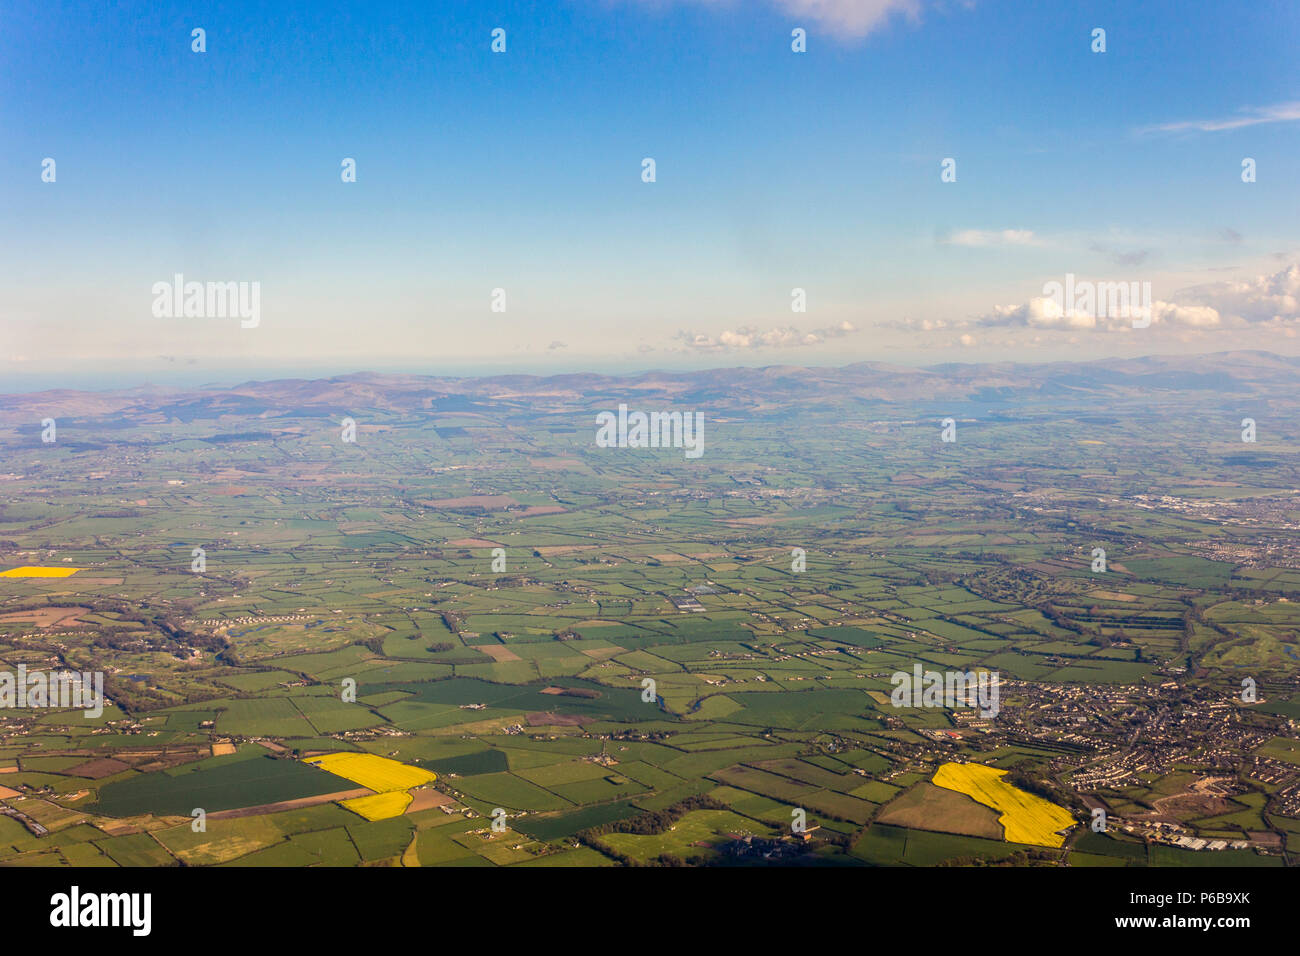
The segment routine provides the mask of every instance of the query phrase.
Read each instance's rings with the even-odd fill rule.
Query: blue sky
[[[556,0],[552,3],[329,4],[67,4],[18,2],[0,16],[0,284],[0,377],[77,375],[108,363],[125,375],[229,377],[225,370],[527,368],[535,371],[747,364],[1049,359],[1249,347],[1296,352],[1297,237],[1300,9],[1295,3],[1036,3],[1029,0]],[[1044,322],[1031,301],[1068,272],[1099,281],[1150,281],[1162,320],[1145,330]],[[256,329],[218,318],[155,318],[150,286],[179,272],[188,280],[260,282],[262,316]],[[357,183],[340,182],[342,158],[356,158]],[[808,311],[791,313],[791,289],[806,289]],[[940,161],[957,160],[957,182],[940,182]],[[793,28],[807,29],[807,53],[791,52]],[[506,312],[489,311],[492,289],[506,289]],[[191,52],[192,28],[206,29],[206,53]],[[641,182],[642,158],[655,158],[657,182]],[[506,53],[489,50],[494,27],[506,29]],[[1257,182],[1241,182],[1242,158],[1256,160]],[[1091,51],[1093,28],[1106,29],[1106,53]],[[40,179],[45,157],[56,160],[56,182]]]

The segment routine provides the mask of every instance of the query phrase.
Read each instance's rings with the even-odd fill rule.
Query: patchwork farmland
[[[89,405],[60,429],[66,441],[33,452],[21,399],[0,402],[0,446],[24,463],[0,488],[0,670],[102,672],[107,705],[97,718],[72,709],[0,709],[0,864],[308,866],[600,866],[684,863],[915,866],[961,863],[1081,866],[1288,865],[1300,841],[1300,655],[1294,414],[1245,456],[1231,434],[1205,433],[1204,393],[1190,387],[1152,396],[1084,369],[1078,407],[1037,398],[1043,373],[1023,369],[1021,391],[968,403],[959,444],[940,447],[933,422],[958,401],[949,378],[880,388],[881,369],[807,373],[784,405],[757,371],[718,388],[701,376],[642,383],[667,405],[683,386],[711,413],[705,456],[595,447],[592,410],[618,404],[595,379],[577,397],[545,383],[353,378],[332,383],[267,383],[179,398],[133,396],[120,409]],[[996,672],[997,714],[956,703],[894,707],[895,674]],[[1249,369],[1250,387],[1293,409],[1292,380]],[[336,440],[339,409],[372,426],[356,444]]]

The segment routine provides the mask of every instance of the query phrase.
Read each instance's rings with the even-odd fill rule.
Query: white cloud
[[[794,19],[806,18],[821,28],[852,38],[861,38],[883,24],[892,14],[900,13],[914,21],[919,20],[921,5],[920,0],[774,0],[777,6]]]
[[[913,22],[919,21],[923,0],[768,0],[769,4],[777,8],[797,25],[810,26],[849,39],[860,39],[883,25],[893,14],[901,14]],[[669,6],[674,0],[629,0],[651,7]],[[678,2],[693,2],[705,5],[720,6],[729,4],[730,0],[678,0]]]
[[[1117,331],[1133,327],[1133,315],[1128,312],[1118,315],[1097,313],[1102,310],[1081,311],[1066,309],[1055,299],[1047,297],[1036,297],[1021,306],[995,306],[993,310],[978,318],[975,325],[986,327],[1022,327],[1045,330],[1072,330]],[[1163,325],[1206,328],[1220,325],[1222,317],[1216,309],[1206,306],[1185,306],[1154,299],[1151,303],[1151,326]]]
[[[1062,305],[1053,299],[1045,297],[1036,297],[1019,306],[995,306],[993,310],[978,319],[976,324],[983,326],[1022,326],[1041,329],[1084,329],[1095,328],[1099,322],[1096,316],[1086,313],[1063,309]]]
[[[1147,128],[1144,132],[1176,132],[1185,131],[1216,132],[1269,123],[1300,121],[1300,100],[1266,107],[1253,107],[1242,110],[1238,116],[1217,119],[1180,121],[1162,124]]]
[[[1260,275],[1248,280],[1233,280],[1196,287],[1185,291],[1183,295],[1189,302],[1212,306],[1221,312],[1250,324],[1263,323],[1283,324],[1300,320],[1300,264],[1293,264],[1272,275]]]
[[[1213,283],[1181,290],[1173,295],[1175,301],[1153,300],[1151,304],[1151,325],[1190,330],[1205,330],[1241,328],[1266,324],[1287,327],[1300,326],[1300,264],[1293,264],[1278,272],[1247,279]],[[1063,303],[1049,297],[1036,297],[1020,305],[997,306],[969,323],[938,323],[933,327],[1018,327],[1047,330],[1082,330],[1117,331],[1132,328],[1132,315],[1096,315],[1093,310],[1080,312],[1064,308]],[[926,329],[929,323],[922,323],[920,327]]]
[[[1222,324],[1222,314],[1216,309],[1209,306],[1183,305],[1156,301],[1152,303],[1153,313],[1153,324],[1163,323],[1171,325],[1198,328],[1211,328]]]
[[[939,241],[943,244],[970,247],[1012,246],[1028,246],[1040,244],[1033,231],[1021,229],[985,230],[969,229],[952,233]]]
[[[684,331],[678,333],[677,338],[689,349],[700,351],[728,351],[766,348],[785,349],[818,345],[829,339],[842,337],[857,332],[857,328],[846,320],[835,326],[804,332],[792,327],[778,328],[762,331],[752,326],[745,326],[732,330],[726,330],[715,336]]]

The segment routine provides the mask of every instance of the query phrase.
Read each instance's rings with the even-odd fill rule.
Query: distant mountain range
[[[783,365],[613,376],[592,373],[534,376],[443,377],[363,372],[320,379],[281,379],[227,387],[183,388],[152,386],[106,391],[53,390],[0,396],[0,423],[28,424],[45,417],[143,416],[152,421],[192,421],[230,416],[260,419],[352,413],[367,410],[395,413],[481,411],[556,413],[616,407],[621,401],[638,408],[696,408],[714,415],[775,416],[803,409],[851,406],[927,406],[939,402],[1003,404],[1135,399],[1192,392],[1222,396],[1293,399],[1300,393],[1300,359],[1259,351],[1235,351],[1189,356],[1157,356],[1084,362],[947,364],[917,368],[865,361],[833,369]]]

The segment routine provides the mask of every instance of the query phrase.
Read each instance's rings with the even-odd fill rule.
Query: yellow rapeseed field
[[[412,795],[404,791],[393,791],[340,801],[340,805],[371,821],[387,819],[403,815],[412,800]]]
[[[68,567],[55,567],[23,566],[0,572],[0,577],[29,578],[43,577],[54,578],[61,578],[70,576],[83,569]]]
[[[973,763],[962,764],[949,762],[942,765],[935,772],[933,784],[965,794],[1000,813],[999,822],[1003,825],[1005,839],[1010,842],[1050,847],[1062,847],[1065,837],[1057,831],[1073,826],[1075,821],[1069,812],[1047,800],[1006,783],[1001,779],[1008,771]]]
[[[437,777],[432,772],[387,758],[368,753],[339,752],[303,759],[308,763],[382,794],[387,792],[405,790],[431,782]]]

